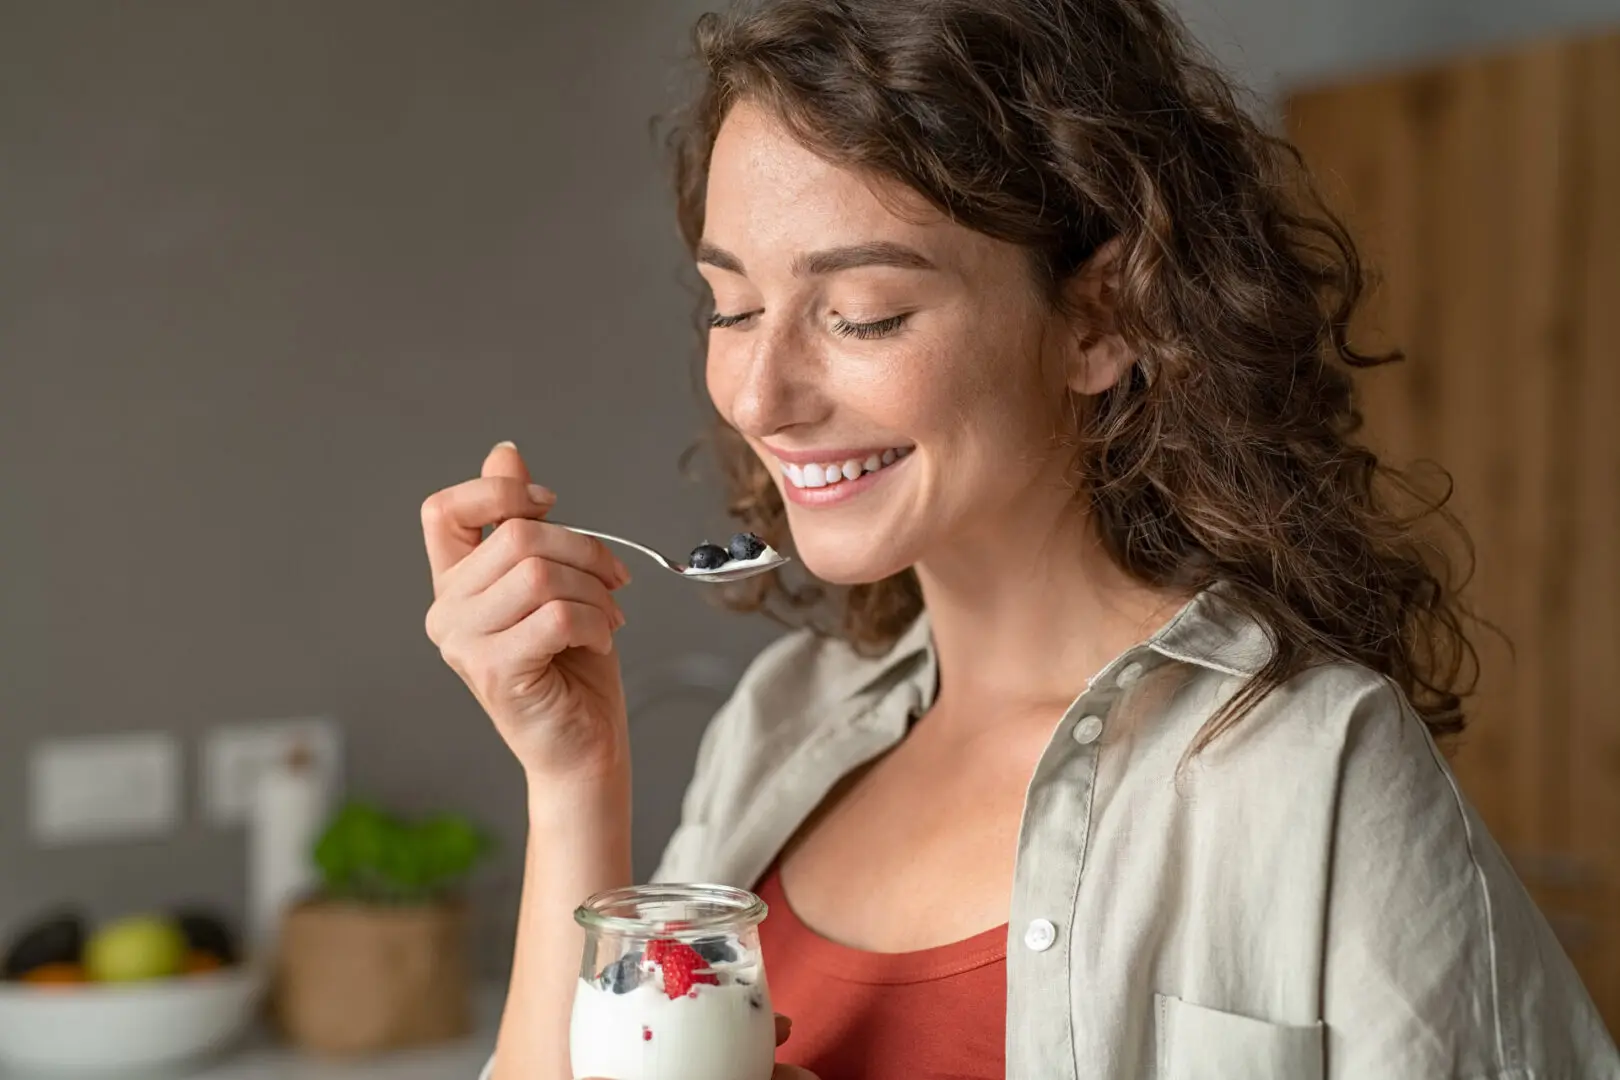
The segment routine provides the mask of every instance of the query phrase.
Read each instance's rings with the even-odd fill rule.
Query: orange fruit
[[[53,962],[36,967],[24,973],[21,977],[21,981],[38,986],[58,986],[84,984],[90,981],[82,965],[72,962]]]
[[[202,973],[219,969],[223,966],[221,959],[214,953],[197,949],[192,949],[187,952],[183,968],[184,972],[188,974]]]

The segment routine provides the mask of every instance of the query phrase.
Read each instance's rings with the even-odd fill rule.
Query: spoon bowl
[[[742,565],[721,567],[711,570],[689,570],[682,561],[671,559],[654,549],[625,538],[548,519],[550,523],[579,534],[628,547],[650,558],[662,568],[686,580],[710,584],[725,584],[776,570],[793,560],[769,548],[772,557],[745,561]]]

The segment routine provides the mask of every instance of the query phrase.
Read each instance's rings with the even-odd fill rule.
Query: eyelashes
[[[901,315],[877,321],[864,323],[855,323],[840,319],[834,323],[834,332],[842,336],[866,340],[886,337],[896,332],[903,326],[906,316]]]
[[[833,324],[833,332],[841,336],[863,340],[870,340],[891,336],[903,327],[907,318],[906,314],[870,322],[854,322],[839,318]],[[725,329],[736,328],[754,317],[755,312],[727,315],[716,312],[709,317],[709,326],[713,329]]]
[[[734,327],[752,317],[751,313],[735,315],[724,315],[717,312],[710,315],[709,324],[712,329],[725,329]]]

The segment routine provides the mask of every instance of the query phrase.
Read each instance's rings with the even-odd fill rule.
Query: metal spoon
[[[714,570],[688,571],[684,562],[670,559],[655,550],[628,539],[547,519],[548,523],[557,525],[576,533],[629,547],[651,558],[663,568],[687,580],[713,584],[722,584],[773,571],[792,560],[773,551],[774,558],[737,567],[723,566]]]

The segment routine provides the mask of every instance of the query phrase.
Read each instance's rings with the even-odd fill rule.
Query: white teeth
[[[782,475],[796,488],[821,488],[847,480],[856,479],[865,473],[875,472],[907,456],[912,448],[898,448],[872,454],[864,460],[853,458],[840,462],[808,464],[803,466],[784,462],[781,466]]]

